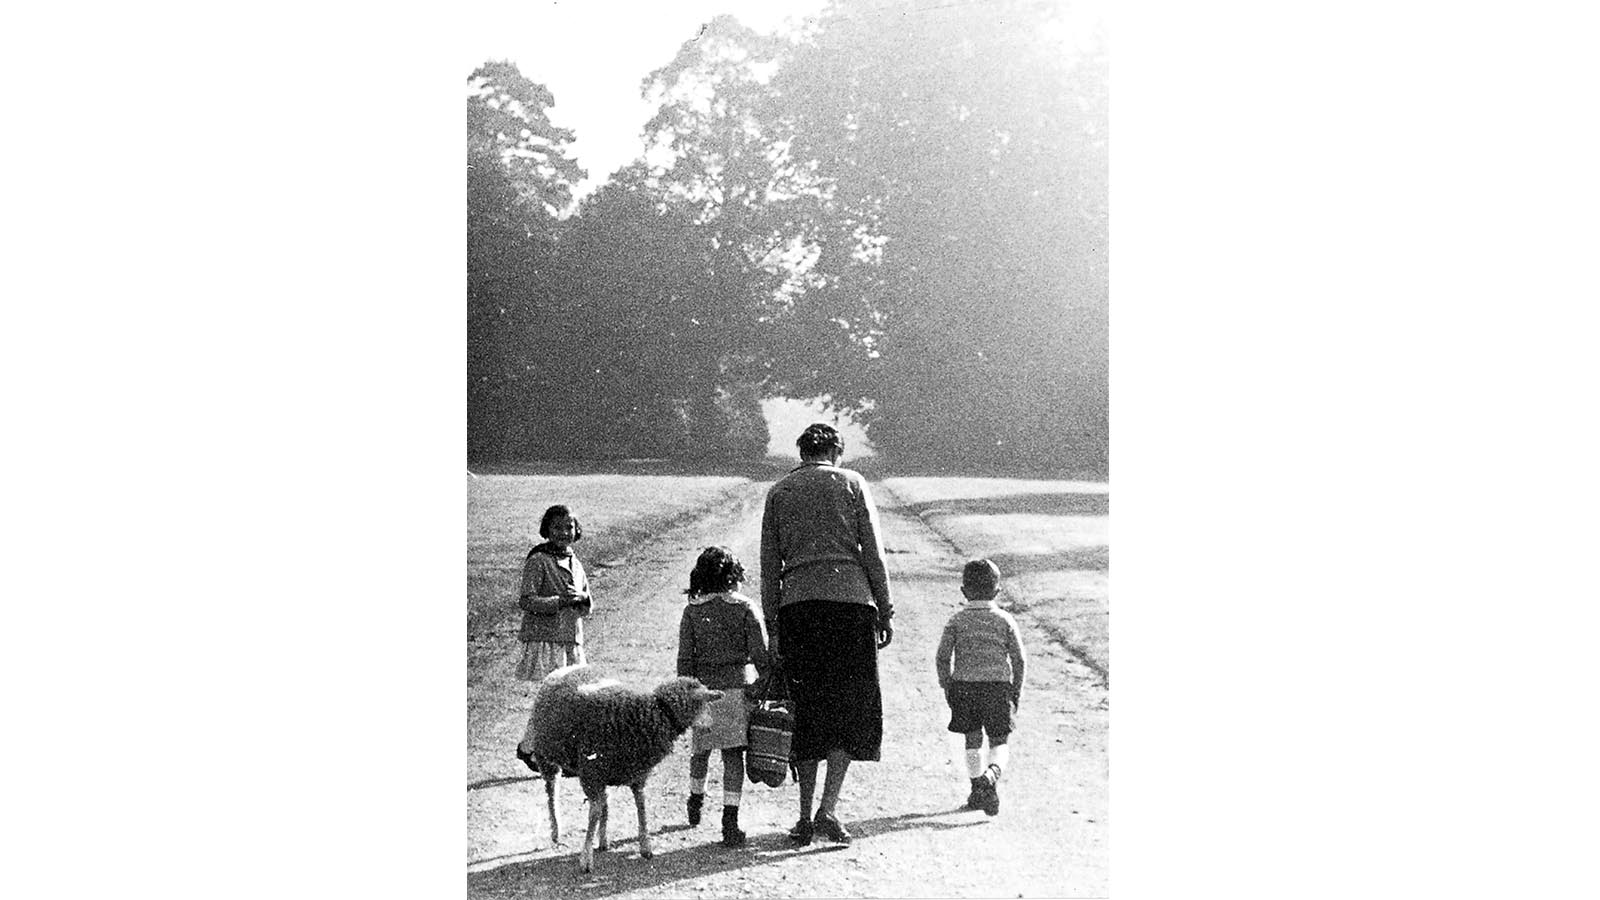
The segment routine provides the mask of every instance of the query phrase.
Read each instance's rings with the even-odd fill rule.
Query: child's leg
[[[965,755],[969,778],[976,778],[983,773],[984,767],[982,750],[984,733],[979,729],[964,733]]]
[[[998,815],[1000,803],[998,783],[1008,762],[1007,733],[1001,732],[997,734],[989,734],[990,746],[990,760],[982,777],[975,780],[974,784],[984,784],[985,788],[979,805],[988,816]]]
[[[723,766],[722,785],[725,806],[740,806],[744,776],[744,748],[722,749],[721,754]]]
[[[997,769],[996,778],[1009,766],[1009,752],[1008,735],[1001,735],[991,739],[989,764]]]
[[[745,844],[746,834],[738,827],[738,816],[744,775],[743,752],[742,748],[722,749],[723,771],[723,788],[724,804],[722,816],[722,842],[724,846],[737,847]]]
[[[689,794],[686,802],[688,821],[691,826],[699,825],[706,779],[708,773],[710,750],[691,754],[689,772]]]
[[[1014,727],[1013,715],[1014,711],[1014,700],[1008,696],[987,714],[984,726],[990,746],[989,768],[994,779],[998,779],[1009,763],[1009,753],[1008,738]]]
[[[980,729],[964,733],[966,764],[969,777],[969,793],[963,808],[968,809],[981,809],[983,804],[984,791],[982,749],[983,733]]]
[[[707,778],[709,767],[710,749],[691,754],[689,772],[691,793],[703,793],[705,782]]]
[[[1008,738],[1012,727],[1010,699],[996,691],[989,697],[983,717],[983,729],[990,745],[989,761],[982,779],[987,785],[982,805],[983,811],[990,816],[998,815],[1000,804],[998,784],[1009,761]]]

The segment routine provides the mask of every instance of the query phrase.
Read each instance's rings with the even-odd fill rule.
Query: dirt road
[[[741,823],[751,839],[744,849],[722,849],[715,813],[693,830],[685,822],[687,737],[658,768],[647,791],[654,859],[638,858],[635,819],[626,788],[611,792],[613,851],[597,855],[594,873],[581,875],[576,864],[587,810],[574,780],[562,782],[563,846],[550,847],[542,785],[511,755],[527,718],[528,687],[511,678],[518,649],[514,610],[472,649],[475,670],[469,684],[468,887],[473,898],[704,897],[1087,897],[1108,895],[1108,693],[1100,678],[1054,642],[1044,630],[1019,617],[1030,654],[1029,676],[997,818],[959,809],[968,787],[931,662],[943,623],[959,603],[959,574],[966,555],[875,483],[897,612],[895,642],[880,655],[885,715],[883,761],[853,765],[837,812],[857,838],[846,848],[819,839],[808,848],[792,849],[784,834],[798,814],[793,781],[775,789],[745,783]],[[768,483],[749,483],[730,491],[714,513],[629,550],[622,559],[584,559],[592,574],[597,608],[589,623],[589,659],[640,685],[673,675],[683,587],[695,556],[706,544],[729,544],[747,565],[746,594],[758,596],[760,507]],[[707,789],[711,799],[720,796],[720,762],[714,759]]]

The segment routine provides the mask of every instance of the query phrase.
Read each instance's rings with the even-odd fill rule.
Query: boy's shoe
[[[691,827],[700,825],[704,795],[699,793],[689,793],[687,801],[687,809],[688,823]]]
[[[977,810],[983,808],[986,782],[983,776],[970,778],[971,785],[969,794],[962,808],[964,810]]]
[[[722,819],[722,845],[726,847],[741,847],[746,843],[746,833],[738,828],[738,806],[724,805]]]
[[[998,784],[1001,774],[1001,770],[997,765],[991,764],[981,779],[985,784],[982,810],[989,816],[994,816],[998,814],[1000,806],[1000,799],[998,793]]]
[[[833,815],[819,812],[815,817],[813,823],[815,830],[835,842],[843,844],[849,844],[853,837]]]
[[[807,846],[812,842],[814,830],[812,821],[802,817],[797,822],[788,832],[789,839],[798,846]]]

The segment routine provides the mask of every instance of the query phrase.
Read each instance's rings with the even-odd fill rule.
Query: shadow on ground
[[[532,781],[540,781],[542,786],[542,778],[537,775],[530,774],[528,775],[487,778],[467,784],[467,790],[478,790],[491,787],[504,786]]]
[[[577,867],[583,838],[569,839],[565,853],[554,857],[529,858],[524,853],[472,862],[477,869],[468,873],[469,895],[475,898],[526,897],[595,898],[653,888],[675,881],[743,869],[754,869],[792,856],[836,853],[847,848],[818,838],[809,847],[795,848],[783,832],[753,835],[744,849],[725,849],[709,837],[707,843],[655,854],[651,860],[640,859],[633,848],[637,845],[637,833],[611,840],[611,851],[595,854],[594,872],[583,874]],[[881,817],[850,823],[856,842],[883,834],[915,829],[955,829],[983,825],[988,819],[957,808]],[[652,836],[686,830],[691,826],[680,824],[652,832]],[[611,827],[614,836],[620,819],[613,815]],[[632,831],[632,815],[624,826]]]

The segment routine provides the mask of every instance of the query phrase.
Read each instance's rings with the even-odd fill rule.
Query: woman
[[[768,490],[763,515],[761,549],[761,600],[773,651],[779,655],[794,703],[795,729],[792,747],[800,788],[800,819],[788,834],[798,845],[810,844],[814,831],[843,844],[852,839],[834,812],[852,760],[878,761],[882,735],[882,709],[876,653],[892,641],[892,606],[883,552],[878,537],[878,516],[863,476],[837,466],[845,445],[837,430],[820,422],[807,427],[797,442],[802,463]],[[812,811],[818,763],[828,760],[823,792],[814,817]]]

